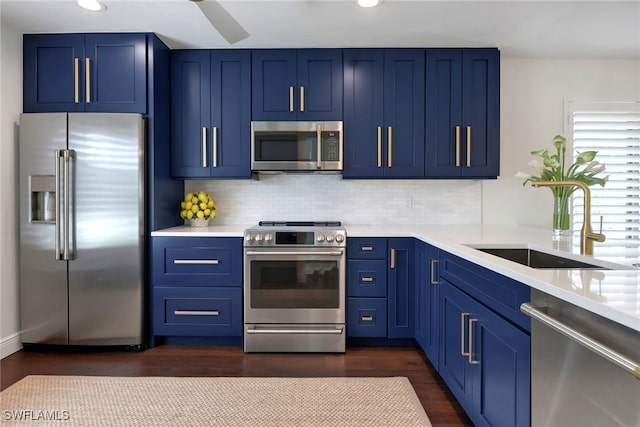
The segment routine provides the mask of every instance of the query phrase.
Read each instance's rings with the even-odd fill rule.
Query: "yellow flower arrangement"
[[[217,214],[217,206],[212,196],[204,191],[200,191],[198,192],[190,192],[186,194],[184,199],[181,203],[180,217],[184,219],[197,219],[195,218],[204,219],[214,218]]]

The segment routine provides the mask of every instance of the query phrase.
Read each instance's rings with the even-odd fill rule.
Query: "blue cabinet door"
[[[297,116],[296,103],[297,99],[297,70],[296,51],[289,49],[275,49],[273,50],[253,50],[252,55],[252,119],[256,121],[283,120],[296,120]]]
[[[89,81],[88,91],[85,87],[85,111],[90,112],[138,113],[145,114],[147,110],[147,77],[146,34],[89,34],[85,36],[85,79]]]
[[[426,49],[426,143],[425,176],[435,178],[455,178],[459,177],[482,178],[496,177],[499,173],[499,51],[495,49]]]
[[[461,176],[462,154],[461,150],[462,114],[462,49],[426,49],[426,147],[425,174],[429,177],[457,177]]]
[[[25,35],[23,48],[24,64],[24,92],[23,111],[28,112],[100,112],[147,113],[147,34],[95,34]]]
[[[387,305],[388,325],[387,330],[388,338],[414,338],[415,280],[414,272],[415,240],[411,238],[389,238],[388,243],[388,276]]]
[[[251,102],[250,51],[228,50],[226,51],[213,51],[211,58],[211,99],[212,103],[211,112],[211,138],[212,144],[211,173],[212,177],[237,178],[250,178],[250,140]]]
[[[383,132],[386,136],[386,145],[383,149],[386,168],[384,176],[396,178],[420,178],[424,176],[424,158],[425,136],[424,122],[425,118],[425,55],[424,50],[417,49],[413,50],[386,50],[385,55],[384,101],[384,125]]]
[[[429,245],[419,240],[416,241],[415,266],[416,283],[415,290],[415,315],[414,336],[417,342],[426,353],[427,342],[426,341],[426,330],[428,323],[428,305],[426,296],[429,284],[428,279],[428,257],[427,253]]]
[[[416,340],[424,351],[434,367],[438,368],[438,339],[439,335],[438,298],[438,274],[437,270],[438,258],[438,249],[421,241],[417,241],[416,246],[416,279],[415,302],[415,336]]]
[[[35,112],[79,112],[84,111],[84,39],[82,35],[74,34],[63,34],[59,35],[23,35],[23,111],[28,113]]]
[[[271,50],[253,50],[252,55],[252,119],[258,121],[281,120],[342,120],[342,49],[273,49]]]
[[[210,177],[210,158],[211,148],[209,139],[211,110],[210,87],[211,66],[210,59],[210,52],[202,50],[183,50],[171,52],[171,153],[172,175],[176,177],[195,178]]]
[[[472,311],[476,305],[471,298],[446,281],[441,279],[439,293],[440,329],[439,346],[439,373],[460,404],[470,416],[473,410],[472,366],[468,360],[469,337],[468,321],[471,314],[477,314]]]
[[[343,102],[342,49],[302,49],[297,51],[298,116],[297,120],[310,120],[341,121],[343,117]]]
[[[518,426],[525,427],[530,425],[530,336],[488,309],[479,305],[476,315],[470,317],[472,322],[469,326],[469,333],[472,337],[472,360],[478,363],[473,365],[473,385],[474,405],[471,418],[476,426]]]
[[[189,178],[247,178],[251,176],[250,165],[250,53],[246,51],[224,51],[185,50],[172,52],[171,62],[172,72],[172,173],[174,177]]]
[[[382,129],[384,124],[383,103],[384,49],[349,49],[344,51],[344,140],[349,142],[344,145],[344,162],[343,178],[378,178],[384,176],[382,144]]]
[[[424,102],[425,98],[424,63],[424,50],[416,49],[391,49],[387,50],[373,49],[352,49],[344,51],[344,118],[345,140],[350,141],[345,146],[345,166],[343,174],[344,178],[420,178],[424,176]]]
[[[499,55],[498,49],[464,49],[462,57],[462,125],[465,131],[466,150],[463,157],[465,162],[462,171],[462,177],[495,177],[499,175]]]

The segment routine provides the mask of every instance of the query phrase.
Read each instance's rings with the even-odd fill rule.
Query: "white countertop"
[[[631,265],[639,262],[640,248],[626,252],[626,258],[605,258],[598,255],[598,242],[594,243],[594,257],[587,257],[585,261],[615,268],[610,270],[572,269],[534,269],[477,250],[465,245],[489,245],[524,246],[545,251],[560,251],[565,256],[584,261],[585,257],[572,253],[574,249],[566,242],[559,243],[552,240],[550,230],[519,227],[510,228],[491,226],[354,226],[345,225],[348,237],[413,237],[539,290],[588,310],[640,332],[640,270]],[[246,225],[222,226],[213,225],[205,228],[193,228],[185,225],[152,232],[151,236],[212,237],[242,237]]]

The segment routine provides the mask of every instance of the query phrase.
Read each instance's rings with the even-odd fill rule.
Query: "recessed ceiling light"
[[[97,0],[77,0],[77,4],[81,7],[88,10],[93,11],[102,11],[106,10],[106,6],[101,2]]]
[[[357,0],[358,5],[362,7],[373,7],[378,5],[382,3],[382,0]]]

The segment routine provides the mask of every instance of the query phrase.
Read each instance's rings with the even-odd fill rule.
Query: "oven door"
[[[295,324],[345,324],[345,248],[264,248],[257,249],[245,248],[244,323]]]

